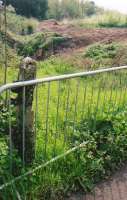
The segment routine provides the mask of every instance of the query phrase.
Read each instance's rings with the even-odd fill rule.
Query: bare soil
[[[55,32],[69,39],[68,45],[64,46],[63,47],[63,48],[76,49],[84,47],[97,42],[105,43],[118,42],[126,42],[127,40],[127,29],[110,28],[106,28],[88,29],[82,28],[78,26],[69,25],[65,25],[54,20],[47,20],[40,23],[37,29],[37,31],[50,32]]]

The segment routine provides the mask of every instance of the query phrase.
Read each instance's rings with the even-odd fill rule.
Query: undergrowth
[[[105,11],[104,13],[99,15],[95,15],[91,17],[87,17],[83,19],[74,20],[70,21],[68,21],[68,23],[78,26],[82,27],[83,28],[126,28],[127,26],[127,16],[118,12],[109,11]]]
[[[17,15],[14,9],[12,7],[12,10],[10,5],[8,8],[7,6],[7,30],[15,34],[20,35],[27,35],[32,33],[35,32],[36,29],[39,22],[37,22],[39,21],[33,18],[29,18],[29,19],[20,15]],[[4,26],[4,17],[5,16],[1,15],[1,24],[0,24],[3,28]]]
[[[99,68],[113,66],[117,67],[119,66],[126,65],[127,63],[126,54],[127,56],[127,46],[121,43],[118,43],[113,42],[109,43],[102,43],[104,44],[97,43],[86,48],[84,54],[83,52],[84,63],[86,60],[86,66],[88,65],[92,67],[90,68],[96,69],[94,68]]]
[[[32,169],[40,164],[44,163],[53,157],[64,153],[68,150],[81,144],[86,143],[83,147],[62,158],[42,169],[38,170],[31,175],[23,178],[19,181],[15,182],[10,186],[4,189],[0,193],[0,197],[6,200],[10,199],[53,200],[63,200],[68,193],[83,189],[86,192],[91,190],[95,184],[111,174],[114,171],[124,164],[127,158],[127,126],[126,83],[126,73],[112,75],[93,78],[80,78],[76,80],[66,81],[62,81],[59,90],[58,83],[53,83],[50,89],[49,120],[47,148],[47,157],[45,158],[44,149],[45,151],[45,127],[47,108],[47,96],[48,86],[44,84],[38,88],[38,105],[37,128],[36,158],[33,164]],[[112,65],[112,66],[124,64],[127,64],[127,47],[116,43],[109,44],[98,44],[90,46],[82,56],[83,60],[90,59],[90,68],[97,68]],[[48,34],[48,38],[44,33],[37,33],[30,36],[18,36],[18,41],[20,41],[19,54],[25,56],[33,56],[35,52],[40,52],[42,57],[45,53],[57,46],[66,41],[66,38],[53,33]],[[8,120],[9,116],[8,110],[4,108],[2,102],[0,105],[0,155],[0,185],[14,178],[10,173],[9,138],[5,133],[8,132],[9,122]],[[67,60],[52,56],[50,59],[38,63],[38,72],[37,77],[42,78],[43,76],[56,75],[75,72],[77,71],[77,66],[75,62],[68,62]],[[16,67],[20,57],[9,49],[8,52],[8,58],[11,67],[8,70],[8,82],[16,80],[18,71]],[[13,158],[22,175],[32,168],[21,169],[21,160],[17,155],[15,151]],[[60,92],[60,100],[58,117],[57,115],[58,91]],[[104,23],[110,28],[112,21],[115,26],[123,26],[113,22],[114,17],[109,24]],[[4,68],[1,67],[0,72],[1,78],[0,83],[2,83]],[[75,104],[76,92],[78,101],[77,105]],[[99,88],[101,84],[101,95],[99,96]],[[86,88],[87,96],[84,102],[85,92]],[[99,22],[97,26],[102,26],[102,22]],[[69,107],[66,106],[69,97]],[[17,23],[15,29],[19,29]],[[70,89],[70,97],[67,96]],[[35,98],[33,108],[35,110]],[[9,30],[13,31],[11,26]],[[80,87],[77,86],[80,82]],[[76,121],[74,118],[76,115]],[[125,25],[126,20],[123,24]],[[100,100],[98,104],[99,97]]]
[[[78,191],[82,188],[86,192],[91,190],[96,183],[109,175],[123,165],[127,158],[126,156],[127,148],[127,127],[126,122],[127,118],[126,91],[126,74],[125,72],[111,74],[89,78],[80,78],[76,80],[66,81],[62,81],[59,92],[60,92],[60,97],[59,112],[57,120],[57,133],[56,130],[56,121],[58,94],[58,83],[52,83],[50,93],[49,116],[48,122],[50,125],[48,128],[47,153],[45,158],[45,124],[46,116],[47,94],[48,86],[44,84],[38,88],[38,108],[39,112],[37,118],[37,134],[36,157],[33,168],[49,160],[53,157],[64,153],[71,148],[76,147],[82,143],[86,143],[83,146],[70,154],[43,168],[34,172],[32,176],[27,176],[16,182],[10,187],[8,187],[2,191],[1,195],[6,199],[11,197],[16,199],[17,195],[21,198],[25,199],[61,200],[70,192]],[[65,72],[68,68],[68,72],[72,72],[73,68],[67,65],[62,65],[61,60],[56,60],[52,58],[49,63],[40,63],[39,74],[59,74]],[[4,136],[1,143],[2,147],[1,146],[3,157],[1,157],[2,169],[6,168],[4,176],[1,180],[1,183],[9,181],[11,177],[7,173],[9,165],[7,153],[8,151],[5,138]],[[70,94],[68,111],[68,115],[66,119],[66,106],[68,93],[68,89],[70,90]],[[76,93],[78,95],[77,110],[75,114],[75,99]],[[85,92],[84,90],[87,84],[87,94],[85,102],[83,101]],[[20,167],[20,161],[16,155],[16,161]],[[80,83],[78,93],[76,88],[78,83]],[[74,121],[74,112],[76,117],[75,124]],[[56,146],[55,143],[55,136],[56,138]],[[101,85],[101,92],[99,88]],[[35,106],[35,101],[33,106]]]
[[[56,47],[60,46],[62,43],[66,42],[66,38],[63,37],[55,33],[37,33],[35,34],[34,34],[27,40],[26,41],[20,49],[19,47],[19,52],[21,55],[28,56],[32,56],[36,55],[37,58],[38,54],[40,54],[41,59],[46,56],[46,52],[47,54],[49,53],[50,55],[50,52],[53,53]]]

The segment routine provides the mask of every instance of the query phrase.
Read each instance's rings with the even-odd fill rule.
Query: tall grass
[[[37,20],[33,18],[29,18],[29,19],[25,17],[18,15],[14,12],[10,11],[7,7],[7,29],[15,34],[19,34],[20,35],[25,34],[23,35],[28,34],[29,34],[29,27],[31,27],[33,31],[34,33],[36,29],[38,24],[38,20]],[[2,12],[1,14],[1,24],[0,24],[4,29],[4,17]]]
[[[13,159],[16,160],[17,167],[21,174],[34,168],[40,164],[43,164],[53,158],[64,153],[70,149],[77,146],[85,141],[86,145],[52,163],[46,167],[36,171],[30,176],[25,177],[0,192],[0,197],[4,199],[14,199],[51,200],[62,200],[67,193],[71,191],[76,191],[82,188],[85,191],[89,191],[98,182],[118,168],[125,162],[127,153],[127,106],[126,102],[127,96],[126,92],[127,88],[126,71],[120,71],[122,72],[107,73],[90,77],[80,78],[58,82],[54,82],[50,84],[50,94],[48,98],[49,83],[38,86],[37,97],[36,96],[36,89],[34,97],[33,110],[37,111],[36,120],[37,127],[36,144],[36,158],[32,167],[21,170],[21,161],[15,152]],[[76,72],[78,70],[72,62],[72,64],[59,57],[53,57],[38,64],[38,70],[37,77],[40,78],[47,76]],[[7,144],[8,138],[1,133],[0,146],[0,163],[1,167],[0,172],[0,184],[10,181],[14,177],[10,175],[9,165],[10,161],[8,155],[9,150]],[[119,45],[114,44],[112,45],[103,45],[105,46],[96,45],[89,48],[83,56],[87,56],[95,60],[101,59],[112,55],[116,54]],[[9,82],[16,79],[18,71],[13,68],[9,68],[8,74]],[[5,112],[1,112],[0,124],[6,122],[7,123],[8,116],[5,115]],[[48,110],[47,109],[47,100],[49,97]],[[3,73],[1,69],[1,78]],[[36,99],[38,103],[36,107]],[[13,116],[13,120],[15,120],[15,116]],[[48,119],[48,126],[46,124]]]
[[[33,167],[46,162],[56,156],[66,152],[67,150],[76,146],[83,142],[86,142],[86,146],[51,164],[47,167],[35,172],[33,175],[25,178],[2,191],[1,195],[7,199],[11,196],[16,199],[17,194],[24,199],[36,199],[53,200],[62,199],[65,194],[69,191],[75,191],[82,187],[85,191],[90,190],[95,183],[103,178],[108,174],[117,169],[126,159],[126,143],[127,139],[126,114],[127,110],[126,99],[127,98],[126,91],[127,82],[126,79],[126,71],[123,71],[115,73],[108,73],[91,77],[61,81],[60,86],[57,81],[50,84],[50,94],[48,98],[49,83],[38,86],[38,108],[36,109],[36,96],[35,98],[33,108],[37,113],[37,127],[36,150],[36,158]],[[58,74],[62,73],[68,69],[68,72],[74,70],[69,66],[60,64],[60,59],[56,67],[52,60],[51,63],[40,64],[39,75],[53,73]],[[9,176],[5,175],[5,181],[2,177],[1,181],[6,182],[9,178]],[[4,163],[2,169],[4,174],[6,166]],[[49,97],[48,110],[47,109],[47,100]],[[4,162],[7,158],[7,155],[4,156]],[[58,107],[58,96],[59,98],[59,110]],[[48,119],[48,127],[46,124]]]
[[[127,16],[120,13],[113,11],[115,12],[111,11],[108,11],[103,14],[97,15],[95,15],[91,17],[87,17],[83,19],[79,20],[81,19],[70,21],[65,22],[68,23],[79,26],[83,28],[126,28],[127,26]]]

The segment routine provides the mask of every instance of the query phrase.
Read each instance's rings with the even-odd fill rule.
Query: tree
[[[64,16],[67,17],[65,16],[72,18],[74,18],[80,16],[80,1],[78,0],[72,0],[74,1],[70,0],[62,0],[61,3],[63,18]]]
[[[48,0],[48,8],[49,6],[48,14],[48,18],[53,18],[58,19],[58,20],[63,18],[66,17],[72,18],[79,17],[80,15],[80,1],[78,0],[60,0],[62,1],[58,0]]]
[[[15,9],[17,14],[19,14],[29,17],[35,17],[40,19],[44,19],[45,18],[48,7],[48,3],[47,0],[7,0],[7,5],[11,4]]]
[[[49,18],[53,18],[59,20],[60,20],[61,16],[61,2],[58,0],[48,0],[48,12],[47,17]]]
[[[83,6],[83,12],[85,16],[90,16],[94,14],[96,14],[96,8],[97,8],[94,1],[85,1],[82,6]]]
[[[60,19],[67,18],[73,18],[89,16],[102,12],[102,9],[96,6],[97,5],[93,2],[95,1],[83,0],[48,0],[48,13],[47,17],[50,18],[54,18],[58,20]]]

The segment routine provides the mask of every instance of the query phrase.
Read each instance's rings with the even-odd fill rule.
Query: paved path
[[[127,166],[126,166],[114,175],[113,175],[111,179],[102,183],[95,187],[93,194],[86,194],[88,195],[82,194],[75,194],[70,198],[66,200],[127,200]]]

